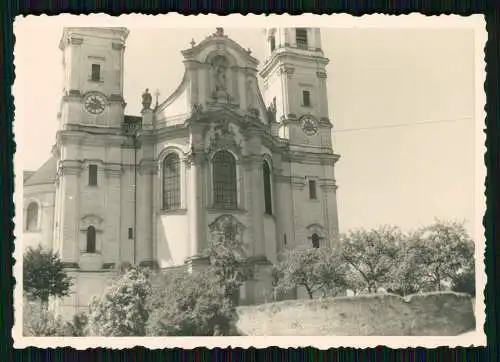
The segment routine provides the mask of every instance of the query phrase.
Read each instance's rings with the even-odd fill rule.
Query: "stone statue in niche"
[[[152,102],[152,96],[149,92],[149,89],[146,89],[144,93],[142,95],[142,103],[143,107],[142,111],[149,110],[151,106]]]
[[[215,90],[218,91],[226,91],[227,87],[226,82],[227,62],[225,58],[223,57],[217,57],[212,64],[214,69]]]
[[[226,58],[222,56],[217,56],[211,63],[213,75],[214,89],[213,96],[217,99],[222,99],[229,100],[229,97],[227,83],[227,73],[229,64]]]

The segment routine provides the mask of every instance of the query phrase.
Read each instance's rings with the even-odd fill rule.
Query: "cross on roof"
[[[195,38],[193,38],[190,43],[192,48],[193,47],[194,47],[196,43],[194,39]]]

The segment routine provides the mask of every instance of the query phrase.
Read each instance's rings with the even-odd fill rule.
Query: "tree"
[[[50,250],[45,250],[39,245],[35,250],[30,246],[24,254],[23,263],[23,288],[28,297],[32,299],[36,299],[40,301],[44,309],[47,309],[50,296],[59,297],[63,297],[69,295],[69,291],[72,284],[71,278],[66,273],[58,254]]]
[[[192,274],[184,273],[177,274],[171,273],[164,275],[159,275],[154,282],[154,291],[150,299],[149,306],[151,313],[147,328],[149,335],[166,336],[211,336],[219,334],[226,335],[230,334],[237,316],[233,303],[225,294],[225,290],[221,288],[218,278],[210,269],[205,272]]]
[[[391,270],[389,273],[389,279],[386,285],[387,289],[389,292],[403,296],[420,292],[426,288],[425,277],[423,270],[420,264],[419,255],[419,249],[417,244],[405,240],[402,244],[397,256],[398,262]]]
[[[210,266],[210,272],[215,280],[223,290],[226,297],[233,301],[243,283],[252,277],[252,266],[245,254],[244,248],[241,242],[231,239],[221,238],[212,241],[209,245],[204,254],[208,258]]]
[[[277,280],[275,284],[278,292],[287,291],[303,285],[310,299],[313,299],[315,293],[321,292],[323,296],[335,295],[346,287],[345,276],[346,269],[340,255],[334,249],[326,248],[294,248],[284,252],[279,263],[275,267],[274,274]]]
[[[360,289],[366,289],[369,293],[376,292],[378,288],[384,286],[388,281],[391,270],[397,266],[398,260],[398,253],[401,243],[404,239],[404,235],[398,228],[389,226],[383,226],[376,229],[367,230],[359,229],[351,231],[341,236],[342,255],[353,273],[350,277],[350,285],[348,286],[356,292]]]
[[[147,269],[136,267],[131,267],[118,277],[105,291],[103,295],[99,298],[94,299],[90,306],[90,311],[88,319],[88,327],[90,335],[105,336],[144,336],[146,333],[146,325],[149,315],[149,311],[146,305],[148,297],[151,293],[150,271]]]
[[[422,284],[424,289],[441,291],[445,288],[449,288],[457,278],[468,270],[470,274],[474,269],[467,265],[474,261],[474,242],[467,232],[463,223],[436,220],[432,225],[424,227],[416,231],[411,240],[414,246],[416,253],[416,265],[420,268],[419,272],[422,276]]]

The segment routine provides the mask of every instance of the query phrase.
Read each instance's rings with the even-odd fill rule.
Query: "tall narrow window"
[[[30,203],[27,209],[26,228],[27,231],[36,231],[38,227],[38,204],[35,202],[31,202],[33,203]]]
[[[272,215],[272,205],[271,184],[271,177],[269,164],[265,161],[263,163],[263,167],[264,189],[265,212],[265,213],[269,215]]]
[[[317,199],[316,186],[316,181],[314,180],[309,180],[309,197],[311,200],[315,200]]]
[[[236,161],[233,155],[227,151],[219,151],[214,156],[212,161],[213,165],[213,187],[214,207],[224,209],[235,209],[237,206],[237,189],[236,166]]]
[[[311,105],[310,96],[310,92],[306,90],[305,89],[302,93],[302,105],[308,107],[312,106]]]
[[[100,77],[101,68],[99,64],[92,64],[91,69],[91,80],[94,81],[100,81],[101,78]]]
[[[180,208],[181,199],[180,196],[180,159],[178,155],[174,153],[172,153],[165,158],[163,164],[163,210],[171,210]]]
[[[296,31],[296,43],[297,47],[307,49],[308,47],[308,38],[307,29],[305,28],[297,28]]]
[[[96,231],[94,227],[90,225],[87,229],[86,238],[86,252],[89,253],[95,253],[96,251]]]
[[[320,246],[320,238],[317,233],[313,233],[311,239],[313,248],[319,248]]]
[[[98,173],[97,165],[89,165],[89,178],[88,182],[89,186],[96,186],[97,184],[97,171]]]
[[[270,49],[272,53],[275,49],[276,45],[275,40],[275,36],[273,36],[275,35],[271,36],[269,40],[270,40]]]

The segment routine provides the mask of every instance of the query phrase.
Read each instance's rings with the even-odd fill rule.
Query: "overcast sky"
[[[341,155],[336,171],[340,228],[342,232],[352,228],[392,224],[408,229],[432,222],[434,218],[468,220],[467,226],[471,231],[474,207],[474,131],[483,120],[474,118],[474,32],[469,29],[400,29],[322,28],[322,47],[330,62],[327,68],[330,117],[334,125],[333,138],[335,151]],[[56,120],[62,89],[62,57],[58,46],[63,26],[75,26],[71,22],[45,17],[39,19],[33,18],[15,23],[15,54],[16,78],[14,91],[16,111],[16,140],[18,144],[18,168],[34,170],[48,158],[55,139]],[[216,28],[156,29],[125,21],[115,25],[126,26],[130,31],[125,54],[125,86],[126,114],[139,115],[142,91],[146,88],[159,89],[163,100],[178,86],[184,71],[180,51],[189,47],[192,38],[199,42]],[[260,28],[237,28],[225,27],[226,34],[246,48],[250,48],[257,59],[263,60],[264,35]],[[385,127],[403,124],[407,126]]]

